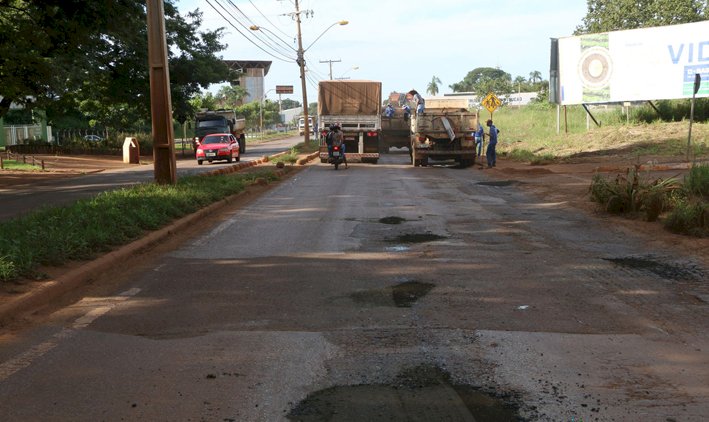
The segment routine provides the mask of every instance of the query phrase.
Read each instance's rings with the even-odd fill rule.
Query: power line
[[[275,51],[276,51],[287,56],[291,53],[296,50],[289,46],[288,43],[283,40],[274,33],[273,35],[283,44],[281,45],[270,36],[268,32],[264,27],[264,31],[261,31],[261,34],[255,33],[253,35],[262,42],[267,45]],[[228,3],[245,18],[252,25],[259,27],[231,0],[227,0]],[[245,24],[235,16],[231,15],[244,29],[251,30],[250,25]],[[260,35],[264,35],[270,41],[266,41],[260,38]],[[284,54],[284,47],[288,49]]]
[[[213,5],[210,0],[205,0],[222,18],[240,34],[248,41],[268,55],[282,61],[292,63],[296,62],[292,58],[288,57],[284,59],[266,50],[251,39],[234,25],[232,24],[230,20],[226,18],[223,13]],[[225,7],[217,2],[219,0],[213,0],[219,4],[220,7],[224,8]],[[225,8],[225,12],[231,16],[231,15]]]
[[[248,0],[251,4],[259,13],[263,18],[283,35],[289,38],[294,38],[294,36],[287,34],[281,30],[278,26],[272,23],[260,10],[253,2],[254,1]]]

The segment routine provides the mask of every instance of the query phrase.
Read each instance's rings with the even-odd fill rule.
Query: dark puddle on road
[[[446,237],[438,235],[431,233],[421,233],[419,234],[405,234],[398,236],[394,239],[390,239],[389,242],[396,243],[423,243],[436,241],[446,239]]]
[[[397,225],[402,223],[406,221],[406,219],[400,217],[392,216],[388,216],[390,217],[385,217],[380,219],[379,222],[383,224],[393,225]]]
[[[520,181],[512,180],[503,180],[501,181],[490,181],[478,182],[477,185],[488,186],[499,187],[503,187],[510,186],[516,184],[520,184],[521,182]]]
[[[623,267],[649,272],[665,279],[680,281],[700,281],[704,280],[706,276],[702,270],[691,264],[673,264],[661,262],[652,257],[624,257],[622,258],[603,258],[606,260]]]
[[[416,281],[407,281],[393,286],[389,286],[381,289],[376,289],[352,293],[350,296],[354,302],[364,304],[378,306],[393,306],[403,308],[407,308],[411,307],[420,299],[428,294],[436,285],[429,283],[423,283]]]
[[[503,422],[519,420],[517,406],[500,398],[483,393],[470,386],[453,384],[449,374],[437,367],[423,365],[406,370],[400,374],[389,384],[338,386],[319,391],[311,394],[293,408],[287,416],[288,420],[307,422],[334,421],[398,421],[425,422],[442,420],[449,421]]]

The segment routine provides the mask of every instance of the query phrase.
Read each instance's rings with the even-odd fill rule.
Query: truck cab
[[[193,141],[193,147],[196,151],[198,145],[206,135],[218,133],[230,133],[238,140],[240,152],[243,154],[246,150],[245,143],[245,118],[237,118],[235,110],[227,110],[222,109],[212,111],[204,110],[195,114],[195,137]]]
[[[305,119],[304,117],[300,117],[298,122],[299,134],[300,136],[304,135],[305,131]],[[311,134],[315,134],[317,129],[313,123],[313,119],[312,117],[308,117],[309,127]]]

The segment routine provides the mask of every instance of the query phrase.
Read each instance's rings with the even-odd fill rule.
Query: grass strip
[[[277,177],[272,170],[248,174],[236,174],[207,176],[193,176],[181,178],[176,185],[160,185],[148,183],[101,193],[92,198],[81,200],[69,206],[43,208],[24,216],[0,223],[0,283],[22,278],[41,278],[36,271],[39,266],[58,266],[70,261],[90,259],[115,247],[128,243],[149,231],[159,229],[174,220],[196,211],[226,197],[242,191],[259,177],[274,181]]]
[[[41,167],[39,166],[23,163],[19,161],[15,160],[3,160],[3,169],[6,170],[34,171],[42,171]]]

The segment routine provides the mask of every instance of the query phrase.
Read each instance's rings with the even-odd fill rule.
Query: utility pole
[[[147,0],[147,24],[150,86],[152,127],[154,160],[154,173],[155,181],[159,184],[176,184],[176,166],[170,85],[166,38],[165,33],[164,8],[163,0]]]
[[[329,79],[333,81],[332,63],[341,62],[341,59],[337,59],[339,60],[321,60],[320,63],[329,63]]]
[[[305,76],[305,69],[304,52],[302,44],[301,26],[301,22],[299,5],[299,1],[295,0],[295,5],[296,9],[295,13],[297,25],[297,39],[298,43],[297,62],[300,68],[300,74],[302,91],[303,101],[304,131],[304,141],[307,145],[310,140],[310,129],[308,113],[307,86]]]

